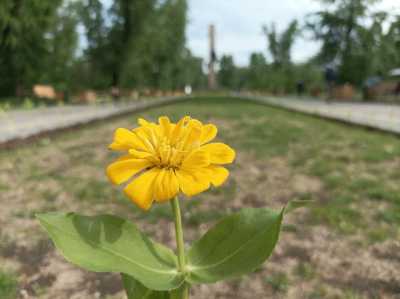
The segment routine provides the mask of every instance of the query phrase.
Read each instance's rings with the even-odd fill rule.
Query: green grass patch
[[[350,205],[354,202],[353,197],[349,196],[338,196],[335,198],[331,198],[327,199],[327,202],[317,203],[313,205],[310,205],[311,217],[310,221],[316,224],[320,223],[328,225],[342,233],[349,234],[354,233],[363,226],[365,219],[360,211]]]
[[[271,275],[267,277],[265,277],[265,283],[269,284],[273,290],[275,292],[279,292],[286,293],[289,287],[289,279],[286,273],[282,272],[280,272]]]
[[[322,184],[322,190],[317,192],[295,193],[295,197],[315,199],[316,204],[309,208],[308,223],[326,225],[345,233],[364,232],[367,238],[376,239],[393,234],[384,227],[380,228],[378,232],[367,232],[366,227],[378,227],[376,223],[396,224],[400,223],[397,212],[400,205],[400,191],[398,182],[400,175],[399,167],[390,165],[398,162],[400,151],[400,139],[390,135],[349,126],[338,123],[228,97],[205,97],[133,114],[113,120],[109,120],[47,138],[40,139],[36,142],[12,151],[0,151],[0,162],[5,160],[16,165],[14,172],[16,179],[0,182],[0,190],[5,192],[21,187],[32,186],[24,192],[31,195],[36,191],[33,184],[46,184],[53,180],[60,189],[49,191],[38,191],[38,196],[50,205],[58,195],[66,192],[78,201],[99,205],[114,202],[136,217],[146,217],[155,223],[157,217],[170,219],[167,205],[155,206],[151,213],[141,214],[123,194],[120,188],[111,187],[104,174],[104,169],[108,163],[119,155],[114,153],[107,153],[107,145],[111,142],[113,130],[118,127],[135,127],[137,118],[142,117],[155,122],[160,115],[168,115],[174,122],[185,115],[190,115],[206,123],[211,122],[217,124],[219,132],[216,141],[222,141],[235,148],[239,156],[244,154],[255,159],[260,164],[267,164],[272,158],[278,158],[287,162],[290,174],[301,174],[318,178]],[[213,189],[190,200],[186,207],[188,211],[186,217],[191,224],[196,225],[201,222],[213,221],[225,213],[224,209],[218,209],[208,212],[203,212],[196,202],[204,200],[217,200],[222,202],[243,195],[242,185],[231,177],[223,187]],[[392,210],[376,209],[374,217],[366,216],[363,205],[367,201],[376,207],[389,204]],[[66,161],[52,168],[52,161]],[[31,217],[30,213],[17,215],[15,217]],[[235,170],[237,166],[233,165],[228,168]],[[86,165],[85,171],[78,167]],[[250,190],[253,186],[244,186]],[[271,171],[266,167],[265,172]],[[84,174],[79,171],[90,172]]]
[[[294,271],[294,275],[295,274],[300,278],[307,281],[311,280],[316,277],[316,273],[313,265],[307,262],[301,262],[295,267]]]
[[[17,296],[17,291],[18,283],[16,278],[14,275],[4,271],[0,269],[0,298],[3,299],[15,299]]]
[[[328,293],[329,293],[327,289],[324,285],[319,284],[308,294],[307,298],[310,299],[320,299],[327,298]]]

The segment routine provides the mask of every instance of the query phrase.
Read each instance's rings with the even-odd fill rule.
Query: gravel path
[[[244,97],[257,102],[266,103],[273,106],[283,107],[289,110],[297,111],[330,119],[340,120],[344,122],[377,129],[397,134],[400,134],[400,106],[396,105],[379,103],[370,103],[328,102],[306,99],[286,98],[282,98],[258,96],[248,96],[240,95],[240,97]]]
[[[78,125],[88,123],[92,121],[104,119],[114,116],[124,114],[146,108],[158,106],[169,103],[184,100],[187,98],[167,97],[169,98],[149,99],[127,103],[120,103],[89,105],[71,105],[56,107],[39,108],[34,110],[24,111],[19,110],[0,113],[0,143],[4,143],[27,138],[50,131],[67,128]]]

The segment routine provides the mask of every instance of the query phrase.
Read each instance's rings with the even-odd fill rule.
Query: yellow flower
[[[209,143],[217,134],[217,129],[215,125],[211,124],[204,125],[199,121],[186,116],[181,119],[177,124],[171,123],[168,117],[164,116],[159,118],[159,123],[153,123],[142,119],[138,119],[139,127],[132,130],[119,128],[115,131],[113,143],[109,146],[111,150],[123,151],[128,153],[107,167],[107,176],[113,184],[121,184],[133,178],[124,189],[125,194],[142,209],[148,210],[154,201],[159,202],[165,202],[175,197],[180,191],[189,197],[207,190],[211,185],[216,186],[223,184],[229,175],[229,171],[220,165],[232,163],[235,157],[235,153],[233,149],[222,143]]]

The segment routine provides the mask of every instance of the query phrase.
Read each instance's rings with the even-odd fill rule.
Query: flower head
[[[154,201],[159,202],[165,202],[175,197],[180,191],[189,197],[207,190],[211,185],[216,186],[223,184],[229,175],[229,171],[221,165],[232,163],[235,157],[235,153],[233,149],[222,143],[208,143],[217,136],[217,129],[215,125],[211,124],[204,125],[199,121],[186,116],[181,119],[175,124],[170,122],[168,117],[163,116],[159,118],[158,124],[139,119],[139,127],[132,130],[119,128],[115,131],[113,143],[109,147],[113,150],[122,151],[126,153],[107,167],[107,176],[113,184],[121,184],[133,178],[124,189],[125,194],[142,209],[148,210]]]

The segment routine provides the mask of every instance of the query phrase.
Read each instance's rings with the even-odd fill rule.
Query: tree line
[[[42,0],[38,1],[10,0],[2,0],[0,6],[0,96],[12,96],[29,89],[36,83],[49,84],[60,90],[67,90],[73,92],[85,89],[105,90],[115,87],[130,89],[139,88],[174,90],[183,87],[186,83],[197,87],[206,83],[202,69],[202,60],[192,55],[185,45],[185,32],[187,17],[187,0],[166,0],[162,1],[152,0],[113,0],[109,7],[105,7],[104,1],[98,0],[71,1],[65,0]]]
[[[327,66],[335,68],[338,84],[348,83],[356,86],[361,87],[365,79],[371,76],[384,76],[392,69],[400,66],[400,15],[392,15],[388,12],[375,12],[371,11],[371,5],[380,2],[376,0],[321,0],[320,2],[325,5],[323,10],[309,14],[301,24],[295,19],[283,31],[278,32],[274,24],[262,27],[265,36],[269,61],[264,53],[251,53],[249,65],[245,67],[236,67],[231,55],[223,55],[220,59],[219,83],[222,88],[239,89],[262,90],[279,93],[295,91],[296,82],[303,81],[311,89],[321,89],[324,85],[324,70]],[[317,54],[304,63],[293,63],[291,55],[293,46],[297,38],[307,36],[321,43],[321,48]]]
[[[49,84],[61,91],[77,92],[88,89],[109,90],[113,87],[124,89],[146,89],[169,90],[182,89],[187,83],[195,88],[205,88],[206,81],[202,59],[193,55],[185,45],[185,35],[188,5],[186,0],[112,0],[106,8],[104,0],[84,0],[80,1],[64,0],[1,0],[0,8],[0,98],[22,94],[36,84]],[[219,57],[218,79],[220,88],[235,89],[264,90],[278,93],[291,92],[299,80],[304,81],[308,88],[321,88],[323,84],[323,68],[332,64],[336,70],[338,83],[350,83],[359,87],[367,77],[379,74],[386,74],[391,68],[400,67],[400,16],[384,12],[374,12],[369,7],[380,0],[318,0],[325,5],[323,10],[311,14],[301,21],[294,20],[280,32],[273,23],[262,27],[266,42],[266,53],[252,53],[246,67],[236,67],[232,56],[226,55]],[[294,43],[299,37],[308,37],[321,42],[320,52],[304,63],[293,63],[291,55]]]

